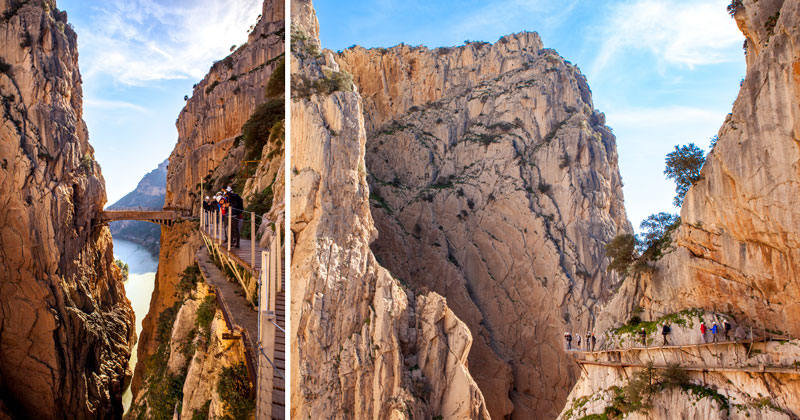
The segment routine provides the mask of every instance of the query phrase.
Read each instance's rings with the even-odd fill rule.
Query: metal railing
[[[274,376],[276,372],[280,378],[284,379],[274,362],[275,358],[276,328],[285,334],[285,330],[277,324],[277,298],[282,290],[282,249],[280,227],[276,225],[276,234],[271,240],[268,249],[261,252],[261,274],[259,278],[259,311],[258,322],[259,344],[259,380],[257,396],[257,418],[268,418],[272,411],[272,391],[274,387]]]

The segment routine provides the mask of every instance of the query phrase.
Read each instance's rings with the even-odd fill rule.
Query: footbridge
[[[166,210],[105,210],[98,213],[97,221],[102,222],[107,222],[129,220],[144,221],[168,226],[172,226],[176,222],[184,219],[182,215],[174,211]]]

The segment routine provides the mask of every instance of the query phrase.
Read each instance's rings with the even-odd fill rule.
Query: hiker
[[[668,342],[667,341],[667,335],[671,333],[671,328],[669,324],[664,324],[662,327],[662,332],[661,332],[663,339],[663,345],[667,347]]]
[[[704,323],[702,321],[700,324],[700,330],[703,342],[704,344],[706,341],[706,327]]]
[[[591,337],[591,351],[594,352],[596,343],[596,338],[592,332]]]
[[[587,331],[584,337],[585,337],[586,344],[585,342],[586,347],[586,351],[590,351],[591,349],[590,345],[591,331]]]
[[[714,344],[715,343],[717,342],[717,336],[716,336],[718,329],[716,322],[714,322],[711,329],[713,340]]]
[[[571,346],[572,338],[571,334],[569,332],[565,332],[564,336],[566,340],[567,350],[571,350]]]
[[[236,248],[240,248],[240,229],[243,216],[243,201],[241,197],[233,191],[230,185],[227,189],[232,217],[231,239],[232,245]]]
[[[577,345],[576,349],[579,350],[581,349],[581,338],[580,334],[576,334],[577,341]]]
[[[213,208],[211,202],[211,200],[209,196],[205,196],[205,200],[203,202],[202,206],[204,213],[203,215],[204,219],[204,225],[208,227],[209,221],[209,212],[211,212]]]
[[[725,320],[723,325],[724,327],[725,339],[726,341],[730,341],[730,332],[732,328],[732,327],[729,321]]]
[[[646,341],[647,335],[647,334],[644,328],[641,328],[639,334],[641,338],[643,346],[646,347],[647,345]]]
[[[227,213],[229,205],[228,201],[224,194],[220,193],[218,200],[222,222],[222,242],[227,242],[227,226],[228,224]]]

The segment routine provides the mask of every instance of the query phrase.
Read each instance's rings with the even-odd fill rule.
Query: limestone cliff
[[[125,294],[120,271],[113,263],[111,236],[107,227],[93,220],[106,201],[104,181],[90,145],[86,126],[82,118],[82,88],[78,65],[77,36],[54,1],[22,1],[0,0],[0,94],[3,98],[0,125],[0,296],[0,406],[16,418],[42,419],[63,418],[86,419],[109,419],[122,417],[121,395],[130,377],[127,367],[134,338],[134,315]]]
[[[242,194],[247,207],[267,213],[261,215],[272,221],[282,218],[284,201],[283,172],[283,98],[269,97],[269,91],[275,79],[283,80],[283,73],[279,69],[284,53],[284,2],[265,0],[259,20],[250,34],[247,42],[227,57],[213,65],[208,75],[196,85],[192,96],[178,118],[178,141],[169,159],[167,175],[165,207],[198,215],[201,178],[206,195],[229,185]],[[177,291],[184,271],[194,263],[196,250],[203,245],[195,222],[187,222],[168,228],[162,228],[158,270],[149,311],[143,322],[143,329],[138,348],[140,360],[159,355],[160,346],[176,347],[179,343],[158,337],[161,315],[169,311],[179,311],[186,305]],[[146,394],[154,388],[143,362],[137,365],[133,383],[133,393],[138,405],[151,404]],[[202,380],[192,376],[192,365],[184,365],[190,375],[181,379],[183,395],[208,395],[198,388],[206,385]],[[253,120],[265,110],[269,124],[266,135],[257,129],[255,142],[248,142],[242,128],[250,124],[261,126],[265,119]],[[205,353],[193,357],[202,365],[201,372],[210,371],[218,353]],[[262,223],[259,237],[264,240],[271,232],[268,223]],[[278,123],[271,124],[276,112],[270,105],[280,103]],[[191,405],[192,409],[205,402],[197,397]],[[250,150],[253,143],[259,145],[258,150]],[[218,413],[211,405],[210,414]],[[242,162],[246,157],[256,162]],[[225,352],[236,350],[226,346]]]
[[[350,48],[334,57],[352,75],[363,99],[367,139],[366,160],[373,214],[379,234],[371,249],[390,272],[416,289],[436,291],[446,297],[450,308],[468,325],[475,340],[469,357],[470,370],[481,389],[493,418],[556,416],[579,372],[566,361],[560,338],[565,330],[583,333],[592,328],[599,303],[604,303],[617,280],[604,269],[604,244],[620,232],[631,230],[625,213],[615,140],[602,113],[594,109],[590,89],[579,69],[543,45],[537,33],[526,32],[503,37],[494,44],[474,42],[461,47],[429,49],[402,45],[387,49]]]
[[[799,335],[800,263],[800,205],[800,54],[800,4],[795,1],[763,1],[745,0],[732,2],[733,16],[746,38],[747,73],[732,111],[719,131],[719,140],[708,156],[699,180],[689,190],[681,210],[682,225],[674,236],[675,250],[659,261],[653,274],[628,279],[601,316],[599,323],[608,329],[625,323],[637,305],[648,320],[689,308],[724,313],[740,326],[786,333],[795,338]],[[768,402],[793,419],[800,414],[796,376],[781,374],[719,374],[712,382],[715,392],[731,397],[745,391]],[[581,380],[571,396],[577,398],[599,390],[599,375],[590,370]],[[670,407],[674,400],[656,403],[656,410]],[[715,364],[715,357],[706,356],[703,363]],[[725,418],[724,414],[717,413],[708,418]],[[774,347],[759,350],[775,354]],[[789,359],[796,360],[799,355],[795,350]]]
[[[328,418],[489,418],[483,397],[469,373],[466,360],[472,340],[470,332],[448,307],[442,297],[434,293],[419,293],[405,287],[377,262],[369,247],[376,234],[368,205],[369,190],[364,160],[366,137],[362,102],[352,83],[330,55],[321,55],[316,17],[310,0],[293,0],[292,5],[292,173],[292,205],[291,226],[293,238],[291,301],[291,335],[296,341],[292,347],[291,368],[291,417],[304,418],[322,415]]]

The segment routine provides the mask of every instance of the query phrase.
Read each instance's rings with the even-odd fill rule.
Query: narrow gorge
[[[122,417],[121,396],[133,373],[126,368],[135,340],[133,311],[125,294],[121,272],[114,263],[109,228],[94,221],[106,202],[105,184],[84,122],[81,78],[78,66],[77,36],[67,19],[67,13],[57,9],[54,0],[26,1],[0,0],[0,35],[0,91],[3,115],[0,125],[0,267],[0,417],[36,419],[113,419]]]
[[[672,251],[654,265],[654,272],[629,276],[598,318],[598,327],[607,332],[603,348],[630,346],[634,338],[626,324],[638,327],[636,317],[649,331],[659,331],[664,324],[672,324],[677,333],[669,335],[673,344],[680,347],[593,355],[586,358],[599,364],[587,365],[560,418],[575,419],[586,416],[631,413],[627,418],[669,417],[723,419],[796,419],[800,414],[800,379],[796,371],[800,354],[798,319],[800,248],[800,205],[800,26],[800,4],[795,1],[734,0],[728,8],[745,38],[747,72],[732,110],[719,130],[717,143],[708,155],[699,180],[689,190],[681,209],[681,225],[672,235]],[[662,391],[645,397],[646,408],[635,410],[628,392],[637,381],[636,369],[614,366],[619,363],[645,367],[649,363],[670,368],[654,372]],[[704,344],[713,338],[700,336],[699,323],[704,321],[707,326],[729,322],[733,327],[731,342]]]
[[[425,415],[450,417],[457,413],[440,408],[438,396],[450,391],[452,374],[439,374],[421,362],[433,362],[418,350],[439,342],[428,335],[422,297],[436,296],[456,323],[468,328],[471,345],[460,345],[457,356],[485,399],[487,412],[457,412],[466,417],[523,418],[556,417],[579,373],[561,345],[563,330],[589,331],[601,304],[607,301],[618,279],[605,271],[604,245],[619,233],[632,231],[624,209],[615,141],[602,113],[594,109],[586,80],[576,67],[543,45],[537,33],[520,33],[504,37],[494,44],[476,42],[453,48],[397,47],[366,50],[357,46],[338,53],[318,49],[316,18],[308,1],[293,7],[293,185],[292,227],[295,237],[292,308],[298,336],[298,389],[293,389],[293,406],[301,416],[310,407],[339,407],[357,414],[376,412],[365,400],[389,397],[408,398],[397,385],[421,382],[410,394]],[[347,383],[386,383],[387,369],[392,369],[394,386],[349,389]],[[320,402],[319,392],[340,381],[343,385],[333,402]],[[327,364],[333,356],[334,367],[306,378],[319,363]],[[461,396],[464,406],[475,406],[475,390]],[[436,390],[427,405],[420,401],[425,386]]]
[[[207,196],[230,186],[244,198],[245,210],[256,212],[260,220],[257,233],[263,248],[274,234],[274,225],[282,226],[284,207],[284,146],[283,131],[284,109],[284,5],[282,1],[265,0],[258,20],[250,32],[246,43],[239,46],[228,56],[214,64],[207,75],[198,83],[177,119],[178,139],[167,166],[165,209],[193,215],[194,219],[179,222],[170,227],[162,227],[159,265],[149,311],[143,322],[143,329],[138,346],[139,359],[133,380],[133,405],[128,418],[172,418],[174,411],[182,418],[197,416],[207,418],[253,416],[255,403],[250,397],[230,398],[230,388],[222,389],[219,383],[246,383],[249,390],[253,379],[248,377],[246,347],[243,339],[231,339],[229,319],[225,318],[214,289],[205,279],[208,274],[203,267],[203,263],[211,263],[198,227],[202,190]],[[233,309],[255,312],[256,299],[243,308]]]

